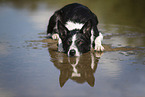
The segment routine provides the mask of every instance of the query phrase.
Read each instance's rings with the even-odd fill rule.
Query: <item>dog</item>
[[[98,24],[98,20],[96,15],[87,7],[83,5],[77,3],[73,3],[68,5],[67,5],[60,9],[56,11],[55,12],[50,18],[47,28],[47,35],[53,39],[58,39],[58,51],[60,52],[64,52],[69,56],[78,56],[91,50],[92,48],[97,51],[103,51],[104,49],[104,48],[101,43],[101,42],[103,39],[103,35],[98,30],[97,26]]]

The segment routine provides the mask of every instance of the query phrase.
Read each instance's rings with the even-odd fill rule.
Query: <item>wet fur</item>
[[[101,33],[100,34],[97,27],[98,21],[98,20],[95,14],[90,11],[88,7],[82,5],[77,3],[73,3],[65,6],[59,10],[56,11],[50,18],[47,30],[48,37],[52,37],[54,39],[58,39],[58,51],[67,53],[68,55],[73,54],[71,50],[72,47],[74,51],[75,49],[75,54],[72,56],[79,56],[83,53],[90,51],[91,48],[93,48],[98,51],[103,51],[104,49],[102,45],[101,44],[103,37]],[[76,38],[73,38],[74,37]],[[73,40],[74,39],[76,40]]]

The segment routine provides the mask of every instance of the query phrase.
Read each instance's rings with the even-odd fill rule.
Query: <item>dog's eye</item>
[[[82,45],[84,43],[82,41],[78,41],[77,43],[78,45]]]

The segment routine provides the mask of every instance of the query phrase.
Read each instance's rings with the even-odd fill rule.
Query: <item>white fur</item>
[[[93,46],[94,36],[94,32],[92,28],[91,33],[91,48],[93,47],[92,44]]]
[[[58,51],[60,52],[64,52],[63,47],[62,41],[60,37],[58,40]]]
[[[70,47],[68,52],[68,56],[69,56],[70,50],[74,49],[76,52],[75,56],[80,56],[80,51],[79,53],[78,49],[75,44],[76,39],[76,35],[77,34],[73,35],[72,39],[72,43]]]
[[[95,64],[95,59],[93,53],[91,53],[91,66],[92,70],[94,70]]]
[[[70,61],[70,57],[68,57],[68,61],[71,65],[73,68],[72,76],[70,77],[81,77],[81,75],[78,71],[76,67],[77,67],[78,63],[79,63],[80,57],[76,57],[76,62],[75,63],[71,63]]]
[[[57,34],[53,34],[52,37],[52,39],[57,40],[55,39],[59,39],[59,35]]]
[[[101,41],[103,40],[103,36],[100,32],[98,37],[96,37],[95,42],[95,50],[98,51],[104,51],[104,47],[102,46]]]
[[[62,41],[58,34],[53,34],[52,37],[54,39],[58,39],[58,50],[59,52],[63,52],[64,50],[63,51],[63,46]]]
[[[68,30],[81,29],[82,28],[84,24],[80,23],[75,23],[71,21],[68,21],[65,26],[66,26]]]

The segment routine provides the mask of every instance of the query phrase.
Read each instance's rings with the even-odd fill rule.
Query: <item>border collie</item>
[[[51,17],[48,24],[47,31],[48,37],[50,37],[53,39],[58,39],[58,51],[67,53],[68,56],[79,56],[83,53],[85,53],[91,50],[91,48],[94,48],[94,50],[99,51],[103,51],[104,49],[104,48],[101,44],[102,39],[103,41],[103,35],[99,32],[97,27],[98,21],[97,17],[94,13],[93,14],[89,8],[83,5],[77,3],[73,3],[65,6],[59,10],[56,11]]]

